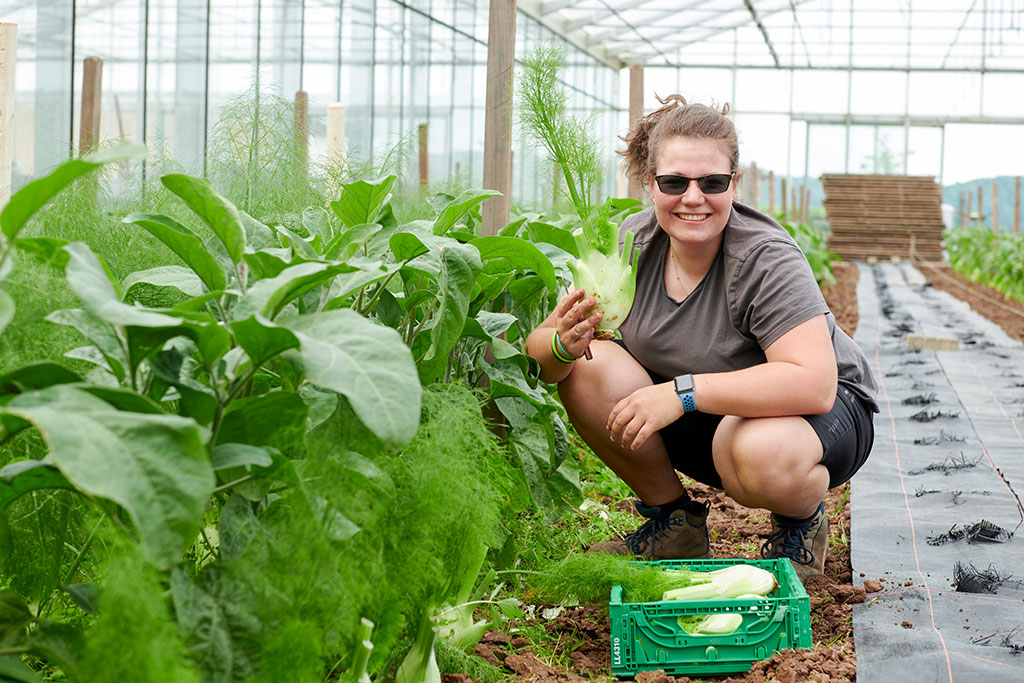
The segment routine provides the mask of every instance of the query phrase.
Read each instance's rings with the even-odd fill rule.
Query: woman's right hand
[[[583,356],[588,346],[594,338],[596,327],[602,318],[602,313],[598,311],[592,311],[596,301],[590,297],[584,297],[585,293],[583,289],[574,289],[567,292],[558,303],[553,315],[555,319],[555,329],[562,347],[571,357],[576,358]]]

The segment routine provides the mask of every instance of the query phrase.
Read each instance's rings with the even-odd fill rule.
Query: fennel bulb
[[[573,276],[573,285],[595,300],[595,310],[601,312],[603,317],[597,326],[595,337],[599,339],[612,339],[615,331],[625,319],[631,309],[635,293],[639,249],[632,249],[634,234],[627,231],[620,253],[617,226],[609,220],[610,200],[593,213],[573,235],[580,255],[579,261],[569,261],[568,266]]]

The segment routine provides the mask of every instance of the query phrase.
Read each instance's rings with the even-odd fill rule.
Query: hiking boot
[[[706,523],[709,505],[691,501],[687,502],[684,509],[677,509],[666,515],[659,506],[646,506],[637,501],[634,505],[640,514],[648,518],[647,522],[621,540],[601,542],[590,546],[586,552],[602,552],[619,555],[634,555],[644,559],[652,560],[709,558],[709,537]]]
[[[766,559],[786,557],[790,559],[799,579],[803,582],[814,573],[823,573],[829,533],[829,521],[822,503],[813,517],[808,521],[794,524],[791,520],[782,521],[776,513],[771,515],[772,533],[763,545],[761,551],[762,557]]]

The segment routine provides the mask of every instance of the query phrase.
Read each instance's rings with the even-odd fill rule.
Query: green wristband
[[[565,364],[568,364],[576,361],[577,359],[570,356],[564,349],[561,344],[557,331],[552,335],[551,348],[553,354],[558,361]]]

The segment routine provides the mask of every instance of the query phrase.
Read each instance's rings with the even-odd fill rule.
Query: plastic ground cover
[[[853,608],[858,683],[918,681],[1024,681],[1024,524],[1020,496],[1024,494],[1024,348],[954,297],[928,287],[922,275],[908,263],[859,264],[860,278],[857,289],[859,318],[855,339],[864,349],[879,381],[881,413],[875,418],[876,438],[871,456],[851,483],[851,560],[855,583],[881,580],[882,591],[868,593],[866,602]],[[958,338],[958,351],[905,350],[907,333]],[[967,587],[995,592],[958,592]]]

